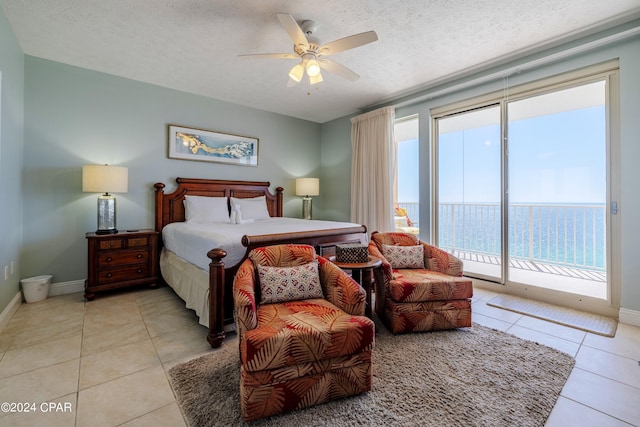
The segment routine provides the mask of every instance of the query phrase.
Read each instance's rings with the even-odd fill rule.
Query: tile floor
[[[91,302],[85,302],[81,293],[53,297],[37,303],[22,305],[0,337],[0,402],[36,403],[36,413],[0,413],[0,426],[184,426],[185,422],[177,405],[166,372],[174,365],[211,351],[206,340],[207,329],[197,324],[195,316],[171,290],[165,287],[154,290],[142,289],[98,298]],[[486,302],[497,294],[476,288],[473,303],[473,317],[475,322],[559,349],[575,357],[576,364],[547,422],[546,426],[617,426],[640,425],[640,327],[620,324],[615,338],[606,338],[488,306]]]

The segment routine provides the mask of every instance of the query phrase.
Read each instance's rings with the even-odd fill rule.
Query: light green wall
[[[635,212],[640,212],[640,193],[636,187],[640,179],[640,170],[637,165],[640,155],[640,36],[631,39],[555,63],[509,77],[509,84],[513,86],[571,70],[618,58],[620,62],[621,157],[620,176],[622,181],[619,202],[622,239],[619,243],[621,251],[621,307],[640,312],[640,265],[637,261],[638,245],[640,241],[640,223]],[[418,113],[420,120],[420,185],[420,224],[430,224],[430,125],[429,112],[432,108],[471,98],[475,96],[503,89],[503,80],[498,80],[487,84],[477,85],[439,97],[431,97],[424,93],[413,95],[401,100],[403,106],[395,110],[398,118]],[[351,150],[349,118],[342,118],[322,126],[322,166],[323,176],[329,175],[335,183],[350,182],[350,166]],[[326,209],[331,209],[331,216],[338,218],[348,216],[350,204],[349,191],[339,186],[337,190],[322,197]],[[433,92],[462,84],[481,75],[476,75],[432,89]],[[597,35],[584,40],[573,42],[554,51],[575,46],[598,39]],[[429,241],[429,230],[421,228],[421,237]],[[619,28],[623,30],[640,25],[640,20]],[[535,57],[543,57],[553,52],[539,52]],[[489,74],[501,69],[499,67],[485,72]],[[502,65],[503,69],[517,63]],[[611,30],[599,36],[616,32]]]
[[[319,173],[320,155],[320,124],[288,117],[87,70],[33,57],[25,56],[25,114],[23,175],[24,185],[24,241],[21,255],[23,276],[54,274],[53,283],[86,279],[87,262],[85,233],[96,229],[96,212],[97,194],[81,193],[81,167],[85,164],[111,164],[129,167],[129,193],[116,195],[118,229],[153,227],[153,183],[166,182],[168,192],[174,190],[175,177],[184,177],[270,181],[274,190],[278,185],[285,188],[285,215],[299,217],[301,213],[300,199],[294,195],[294,178]],[[259,166],[253,167],[169,159],[167,127],[169,123],[259,138]]]
[[[24,111],[24,56],[3,10],[0,6],[0,312],[6,307],[19,290],[19,253],[22,242],[23,221],[22,216],[22,186],[21,177]],[[14,274],[5,279],[4,274],[5,265],[10,267],[12,261],[15,262]]]
[[[351,125],[350,118],[346,117],[322,124],[321,145],[321,180],[322,186],[321,190],[322,214],[325,219],[340,221],[350,221],[351,179],[351,144],[350,139]]]

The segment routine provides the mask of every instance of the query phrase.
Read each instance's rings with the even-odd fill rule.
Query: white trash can
[[[27,303],[31,303],[41,301],[47,298],[50,284],[51,283],[52,275],[41,275],[27,278],[20,280],[24,297]]]

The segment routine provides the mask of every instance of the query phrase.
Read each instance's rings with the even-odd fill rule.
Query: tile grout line
[[[589,409],[599,413],[609,418],[614,419],[623,423],[628,426],[632,426],[634,425],[627,422],[620,418],[593,407],[589,406],[584,403],[571,398],[560,394],[559,397],[561,397],[572,402]]]

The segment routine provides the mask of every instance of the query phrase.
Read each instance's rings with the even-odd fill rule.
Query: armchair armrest
[[[393,278],[393,273],[391,264],[385,258],[375,242],[370,241],[368,245],[368,251],[370,255],[379,258],[382,262],[381,268],[384,276],[387,282],[391,281]]]
[[[426,267],[431,270],[436,271],[453,276],[461,277],[463,273],[463,261],[451,254],[439,248],[424,242],[421,242],[424,248],[425,260],[429,262]]]
[[[319,273],[321,283],[327,300],[348,314],[361,316],[365,314],[366,300],[366,292],[360,285],[341,269],[323,257],[318,257]]]
[[[235,319],[238,336],[242,336],[248,330],[255,329],[258,323],[257,316],[257,309],[255,291],[255,274],[253,262],[247,259],[240,266],[235,276],[233,284],[233,296],[235,308]]]

